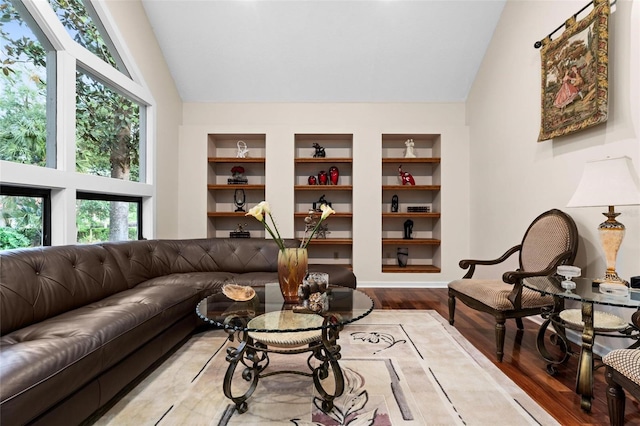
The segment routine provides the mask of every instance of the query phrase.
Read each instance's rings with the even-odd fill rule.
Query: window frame
[[[0,195],[6,196],[43,198],[42,209],[42,246],[51,246],[51,190],[47,188],[24,187],[8,185],[0,185]]]
[[[137,206],[137,217],[138,229],[137,240],[143,240],[143,198],[141,197],[109,194],[78,191],[76,193],[76,200],[89,200],[98,201],[121,202],[135,203]]]

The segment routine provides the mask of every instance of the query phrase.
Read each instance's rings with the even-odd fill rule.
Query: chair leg
[[[523,323],[522,318],[516,318],[516,323],[517,327],[519,330],[523,330],[524,328],[524,327]]]
[[[453,326],[454,324],[454,319],[456,303],[455,297],[451,295],[449,295],[448,303],[449,311],[449,324]]]
[[[610,424],[612,426],[624,426],[625,401],[625,393],[621,386],[613,381],[613,369],[607,365],[605,373],[605,377],[608,385],[606,393]]]
[[[495,334],[496,340],[496,353],[498,362],[502,362],[504,353],[505,331],[505,324],[506,318],[496,318]]]

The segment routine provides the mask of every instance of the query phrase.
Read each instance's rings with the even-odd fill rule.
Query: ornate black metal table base
[[[343,374],[338,361],[341,357],[340,352],[340,347],[337,342],[342,325],[326,325],[331,322],[331,317],[327,317],[322,331],[320,339],[302,347],[282,349],[272,348],[252,338],[247,331],[226,329],[229,341],[238,340],[239,344],[235,347],[228,347],[226,359],[229,363],[224,379],[223,386],[224,395],[235,403],[237,411],[241,414],[247,411],[248,407],[247,401],[256,389],[259,379],[278,374],[292,374],[313,377],[314,386],[322,401],[322,409],[327,412],[332,411],[334,399],[342,395],[344,388],[344,381]],[[269,364],[269,353],[290,354],[299,354],[310,352],[307,362],[310,372],[291,370],[281,370],[270,372],[265,371]],[[234,396],[232,392],[232,384],[235,371],[240,363],[243,369],[241,376],[248,384],[248,388],[242,395]],[[334,389],[332,393],[323,386],[323,381],[328,378],[331,372],[334,378]],[[318,361],[317,367],[313,367],[313,359]]]
[[[579,357],[577,370],[575,391],[581,396],[581,409],[586,412],[590,412],[593,398],[593,370],[602,366],[601,362],[595,366],[593,348],[596,335],[624,338],[636,340],[629,348],[636,348],[640,347],[639,332],[631,323],[625,330],[617,332],[596,332],[594,328],[594,316],[593,303],[587,302],[582,302],[581,311],[584,324],[581,336],[581,347],[579,352],[573,351],[569,340],[566,335],[565,324],[559,317],[559,313],[564,307],[556,301],[556,306],[548,311],[542,313],[544,321],[540,328],[537,337],[536,344],[539,354],[548,362],[546,370],[548,374],[555,375],[558,371],[556,366],[567,361],[570,356]],[[550,343],[560,349],[560,356],[554,356],[548,349],[546,345],[546,331],[550,324],[554,330],[549,336]]]

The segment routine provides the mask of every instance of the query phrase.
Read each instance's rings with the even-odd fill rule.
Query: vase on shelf
[[[307,273],[308,267],[308,254],[306,248],[285,248],[284,250],[280,250],[278,254],[278,277],[280,289],[285,303],[298,303],[298,289]]]
[[[327,185],[328,183],[329,177],[326,171],[323,170],[318,173],[318,184],[321,185]]]
[[[339,172],[338,168],[334,166],[331,166],[329,170],[329,174],[331,183],[332,185],[336,185],[338,184]]]

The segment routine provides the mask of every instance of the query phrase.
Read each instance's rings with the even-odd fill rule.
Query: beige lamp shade
[[[638,176],[629,157],[622,157],[586,162],[581,180],[573,196],[568,203],[566,207],[620,206],[625,205],[640,205],[640,186],[638,182]]]
[[[620,285],[628,286],[628,282],[618,276],[616,269],[616,258],[625,234],[625,226],[615,219],[620,213],[615,212],[614,207],[622,205],[640,205],[640,187],[638,183],[638,177],[628,156],[590,162],[586,163],[581,180],[573,196],[567,206],[574,207],[608,206],[608,211],[604,215],[609,219],[599,225],[598,231],[602,247],[605,254],[606,268],[604,278],[594,280],[600,282],[601,286]]]

